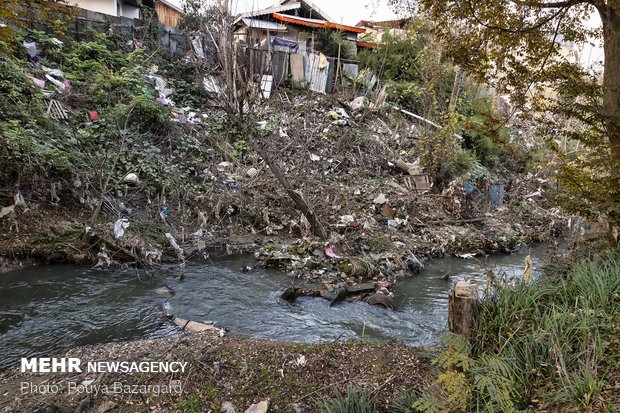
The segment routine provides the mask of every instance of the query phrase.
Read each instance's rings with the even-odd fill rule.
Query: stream
[[[454,278],[485,280],[481,267],[490,267],[514,277],[522,276],[525,257],[530,250],[525,249],[512,255],[494,255],[467,260],[455,257],[447,257],[430,261],[419,275],[405,279],[394,287],[396,311],[390,311],[361,302],[344,303],[330,308],[329,301],[319,298],[300,297],[293,305],[278,298],[291,281],[289,277],[280,272],[256,268],[246,274],[239,271],[247,263],[252,264],[252,256],[212,256],[212,262],[192,262],[183,271],[184,281],[177,280],[178,273],[163,272],[150,279],[139,279],[134,270],[96,271],[83,266],[58,265],[33,267],[0,275],[0,370],[18,366],[21,357],[56,357],[70,347],[129,339],[162,337],[177,334],[181,329],[163,317],[164,310],[182,318],[205,322],[210,321],[236,335],[300,342],[315,342],[364,337],[378,340],[392,338],[414,345],[436,344],[438,334],[447,328],[447,299],[451,282],[440,278],[447,272]],[[531,249],[534,269],[544,251],[543,245]],[[162,293],[162,286],[173,290],[172,297]]]

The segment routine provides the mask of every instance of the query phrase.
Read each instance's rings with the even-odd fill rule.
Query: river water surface
[[[420,274],[400,282],[394,289],[397,311],[390,311],[361,302],[345,303],[330,308],[328,301],[318,298],[300,298],[292,305],[278,298],[291,281],[289,277],[279,272],[257,269],[244,274],[240,270],[248,261],[249,257],[233,256],[214,258],[212,262],[193,262],[184,271],[184,281],[177,280],[178,273],[163,272],[150,279],[139,279],[134,270],[95,271],[83,266],[45,266],[29,268],[0,275],[0,370],[17,366],[21,357],[57,357],[62,350],[75,346],[138,338],[152,338],[177,334],[180,328],[163,318],[164,310],[182,318],[206,322],[211,321],[237,335],[290,341],[313,342],[362,337],[377,339],[394,338],[413,345],[424,345],[436,342],[438,334],[447,328],[447,299],[451,283],[440,278],[447,272],[454,278],[466,278],[484,281],[482,267],[491,267],[515,277],[522,276],[525,257],[529,250],[510,255],[495,255],[466,260],[452,256],[431,261]],[[540,246],[531,251],[535,267],[543,252]],[[162,286],[172,290],[173,296],[163,295]]]

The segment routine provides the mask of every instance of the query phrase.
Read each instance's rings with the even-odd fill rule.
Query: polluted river
[[[82,266],[44,266],[15,271],[0,275],[0,345],[3,355],[0,359],[0,370],[18,366],[20,358],[39,356],[53,357],[70,347],[131,339],[160,337],[179,334],[180,328],[165,318],[166,311],[182,318],[203,322],[212,322],[236,335],[299,342],[322,342],[362,337],[375,340],[396,339],[412,345],[427,345],[436,343],[438,334],[446,330],[448,297],[452,279],[474,279],[485,285],[485,269],[493,269],[496,274],[504,274],[510,278],[522,276],[525,256],[531,254],[535,269],[543,251],[543,245],[508,255],[494,255],[469,259],[446,257],[428,262],[421,273],[399,282],[393,289],[396,310],[392,311],[362,302],[346,302],[330,307],[330,302],[321,298],[301,297],[292,305],[279,297],[291,283],[291,278],[280,272],[256,268],[246,273],[240,270],[251,261],[248,256],[213,256],[209,262],[193,262],[183,269],[183,280],[178,280],[179,270],[157,274],[152,278],[138,277],[135,270],[98,271]]]

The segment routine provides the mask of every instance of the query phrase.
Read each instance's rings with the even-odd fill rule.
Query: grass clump
[[[420,410],[426,412],[451,411],[515,412],[536,409],[559,409],[563,411],[586,411],[602,408],[609,401],[604,390],[611,376],[617,378],[620,371],[616,356],[620,349],[618,335],[620,316],[620,251],[616,250],[573,266],[568,272],[545,276],[531,283],[519,282],[515,286],[500,288],[487,297],[479,306],[471,342],[451,334],[443,338],[450,348],[441,352],[434,362],[441,370],[437,379],[413,405]]]
[[[372,399],[370,393],[364,390],[359,390],[352,388],[348,388],[346,396],[339,394],[335,398],[324,400],[319,403],[321,413],[373,413],[374,409]]]

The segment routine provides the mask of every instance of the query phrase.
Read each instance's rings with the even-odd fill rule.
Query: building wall
[[[93,11],[114,16],[117,16],[117,0],[68,0],[69,4],[77,6],[84,9]]]
[[[124,17],[138,19],[140,18],[140,9],[136,7],[130,6],[125,4],[121,4],[121,16]]]
[[[160,23],[164,24],[166,27],[175,28],[177,27],[179,21],[182,16],[180,12],[166,5],[161,2],[157,2],[155,7]]]

